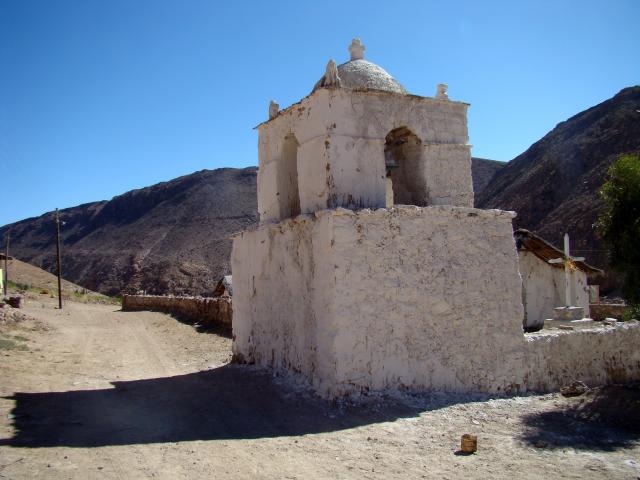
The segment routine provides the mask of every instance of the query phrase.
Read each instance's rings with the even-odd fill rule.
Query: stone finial
[[[271,101],[269,105],[269,119],[273,119],[274,118],[278,115],[279,109],[279,104],[272,100]]]
[[[327,65],[325,73],[321,81],[321,87],[340,87],[340,78],[338,72],[337,66],[334,60],[330,59]]]
[[[437,86],[436,99],[445,100],[449,100],[448,93],[448,85],[446,84],[438,84]]]
[[[355,60],[363,59],[364,57],[365,46],[361,43],[360,39],[355,38],[352,41],[351,45],[349,46],[350,58],[352,61]]]

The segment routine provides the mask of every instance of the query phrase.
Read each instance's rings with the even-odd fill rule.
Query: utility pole
[[[8,283],[9,279],[8,272],[8,266],[9,248],[11,229],[9,228],[6,233],[5,253],[4,266],[5,277],[4,288],[4,296],[8,296]]]
[[[57,253],[57,271],[58,287],[58,291],[59,309],[62,310],[62,299],[61,276],[61,262],[60,239],[60,222],[59,217],[58,208],[56,208],[55,216],[56,226]]]

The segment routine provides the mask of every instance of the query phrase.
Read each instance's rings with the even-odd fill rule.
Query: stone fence
[[[171,314],[202,325],[213,326],[221,326],[230,329],[232,324],[232,302],[230,297],[187,297],[140,295],[124,295],[122,302],[122,311],[138,311],[145,310],[158,311]]]

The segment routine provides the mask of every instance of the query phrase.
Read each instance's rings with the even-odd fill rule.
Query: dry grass
[[[46,271],[22,261],[15,259],[9,262],[9,290],[15,292],[22,292],[45,296],[57,296],[57,277]],[[63,300],[90,303],[120,304],[119,298],[109,297],[92,291],[63,279],[62,286]]]

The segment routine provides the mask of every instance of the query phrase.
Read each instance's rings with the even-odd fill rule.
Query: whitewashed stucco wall
[[[233,352],[239,360],[309,374],[317,369],[317,324],[313,309],[312,298],[314,284],[318,279],[318,275],[314,273],[312,240],[319,241],[312,233],[315,223],[304,215],[282,223],[244,232],[235,237],[232,255],[232,265],[234,288]]]
[[[341,335],[336,340],[336,382],[329,394],[339,395],[357,390],[403,388],[412,390],[483,391],[501,392],[511,390],[518,377],[501,359],[519,348],[522,337],[522,307],[519,289],[512,286],[520,284],[516,251],[511,226],[512,212],[450,207],[403,207],[365,212],[342,211],[332,215],[334,276],[336,288],[335,318]]]
[[[320,89],[298,103],[280,112],[278,116],[259,126],[258,208],[262,222],[279,220],[277,177],[282,166],[281,158],[285,136],[294,135],[299,143],[297,165],[301,212],[309,213],[328,208],[342,207],[353,208],[369,207],[374,208],[385,207],[386,175],[384,160],[385,137],[395,128],[407,127],[420,138],[424,152],[426,181],[432,204],[438,205],[473,206],[470,151],[466,115],[468,105],[460,102],[382,92],[364,92],[341,89]]]
[[[373,389],[401,388],[458,391],[509,391],[517,381],[517,373],[502,361],[506,354],[522,350],[522,323],[523,313],[519,287],[520,281],[510,212],[443,206],[352,211],[344,209],[327,210],[274,224],[267,224],[235,236],[232,260],[234,279],[234,352],[240,360],[304,373],[322,395],[333,396]]]
[[[523,297],[525,312],[525,325],[529,327],[541,326],[545,319],[554,318],[554,308],[564,306],[565,302],[565,278],[563,269],[552,266],[529,251],[521,250],[519,254],[520,268],[523,284]],[[589,317],[589,302],[587,280],[585,272],[577,270],[573,272],[572,289],[572,297],[575,301],[575,306],[584,307],[585,316]]]
[[[518,259],[511,229],[511,212],[439,206],[353,211],[340,208],[303,215],[275,224],[265,224],[235,236],[232,257],[234,283],[233,351],[237,360],[304,375],[319,394],[329,398],[373,390],[393,390],[509,393],[554,390],[578,378],[591,384],[640,379],[640,323],[567,332],[524,334]]]
[[[640,381],[640,322],[634,321],[610,326],[600,326],[583,330],[571,331],[548,330],[526,335],[526,362],[523,374],[523,383],[527,390],[536,391],[554,391],[577,379],[591,386],[612,383]]]

